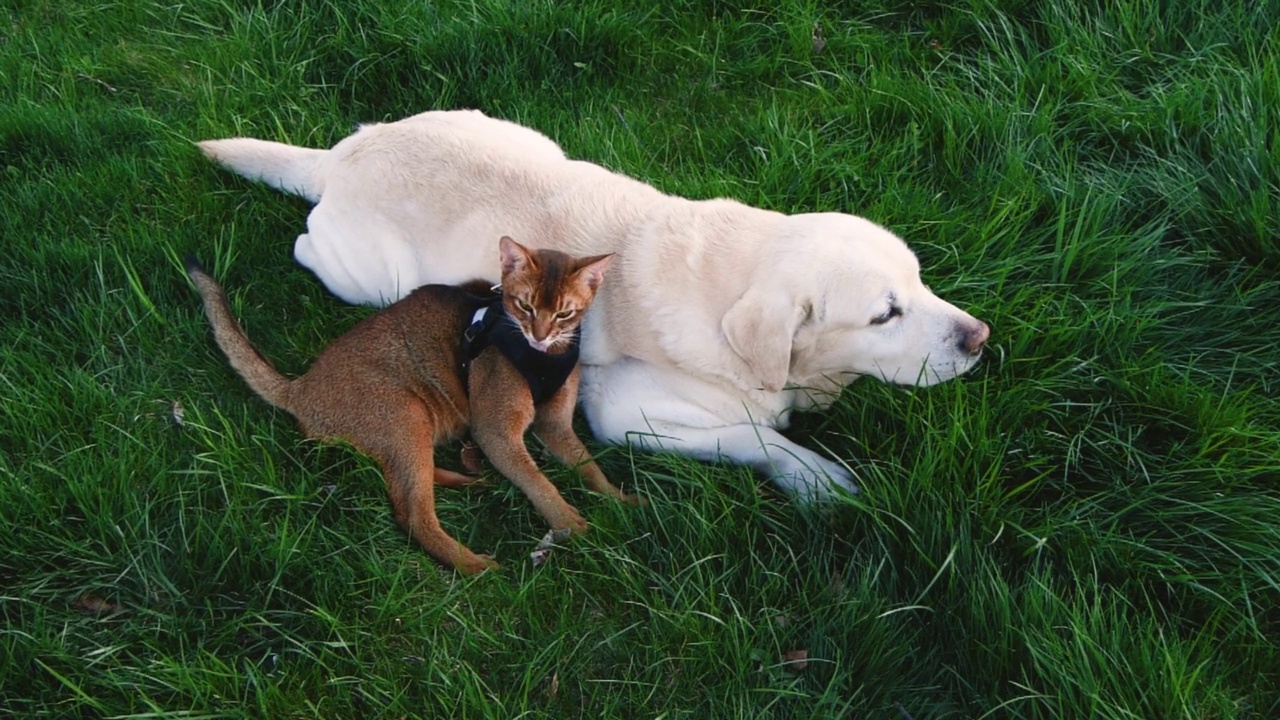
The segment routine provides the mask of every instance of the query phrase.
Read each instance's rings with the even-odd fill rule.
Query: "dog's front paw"
[[[794,457],[788,458],[788,462],[775,462],[769,477],[779,487],[800,500],[808,502],[827,502],[837,497],[842,491],[852,494],[858,494],[859,490],[852,473],[843,466],[820,456],[813,454],[804,458]]]

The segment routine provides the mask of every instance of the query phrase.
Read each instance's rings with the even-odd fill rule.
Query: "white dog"
[[[391,123],[367,125],[326,151],[245,138],[201,142],[201,150],[219,165],[316,202],[294,256],[346,302],[380,304],[395,301],[420,284],[499,279],[500,269],[494,240],[508,234],[524,243],[582,255],[618,253],[613,267],[583,327],[581,400],[591,429],[603,441],[667,450],[706,460],[724,458],[751,466],[794,494],[813,499],[827,498],[835,486],[857,492],[848,469],[781,436],[793,409],[825,408],[852,379],[864,374],[900,384],[929,385],[958,376],[974,366],[989,335],[988,326],[936,296],[921,282],[917,259],[898,237],[866,219],[839,213],[786,215],[723,199],[695,201],[675,197],[591,163],[567,159],[558,144],[532,130],[473,111],[434,111]]]

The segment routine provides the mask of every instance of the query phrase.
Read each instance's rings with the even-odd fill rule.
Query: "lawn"
[[[1280,4],[982,0],[841,3],[453,1],[192,0],[183,4],[25,0],[0,9],[0,712],[14,717],[373,718],[1263,718],[1280,716],[1280,111]],[[864,493],[823,509],[795,505],[746,470],[595,446],[610,477],[648,496],[649,507],[623,507],[588,493],[569,470],[551,474],[595,527],[534,568],[528,556],[546,528],[510,484],[442,493],[441,522],[471,548],[496,553],[503,569],[465,580],[437,566],[395,526],[376,466],[347,448],[304,441],[290,418],[253,396],[217,352],[178,259],[192,250],[228,285],[235,309],[266,354],[291,374],[371,309],[341,304],[290,257],[309,206],[206,163],[191,142],[240,134],[325,147],[362,122],[396,119],[425,109],[467,107],[535,126],[570,152],[689,198],[725,196],[785,212],[851,211],[891,227],[916,249],[933,290],[992,325],[992,347],[976,371],[923,391],[859,380],[828,413],[800,417],[790,435],[850,463]]]

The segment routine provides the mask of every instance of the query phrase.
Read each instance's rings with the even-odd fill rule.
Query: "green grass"
[[[972,718],[1260,718],[1280,716],[1280,246],[1280,5],[1262,3],[1020,1],[814,3],[676,2],[459,2],[195,0],[180,4],[30,1],[0,8],[0,604],[0,711],[17,717]],[[689,197],[729,196],[782,211],[847,210],[873,218],[909,238],[934,289],[993,325],[990,355],[965,379],[922,391],[857,382],[829,413],[801,417],[792,434],[851,463],[865,488],[858,500],[822,510],[791,505],[744,470],[600,448],[606,473],[652,499],[649,508],[624,508],[586,493],[568,471],[552,473],[595,527],[536,569],[526,559],[544,529],[527,502],[508,486],[445,494],[441,521],[474,549],[496,552],[505,569],[464,581],[437,567],[394,526],[376,467],[350,450],[302,441],[290,419],[251,395],[216,351],[177,258],[194,250],[225,280],[251,335],[290,373],[369,310],[341,305],[289,257],[308,205],[210,167],[190,141],[241,134],[324,147],[356,124],[446,107],[476,107],[547,131],[571,152]],[[809,653],[802,670],[784,662],[797,649]],[[827,45],[814,52],[813,23],[820,23]]]

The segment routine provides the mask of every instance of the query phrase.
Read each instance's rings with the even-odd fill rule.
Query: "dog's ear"
[[[806,312],[803,304],[789,294],[776,288],[749,289],[722,317],[721,329],[731,348],[744,362],[754,377],[757,386],[771,392],[780,391],[787,381],[790,369],[793,338]]]

